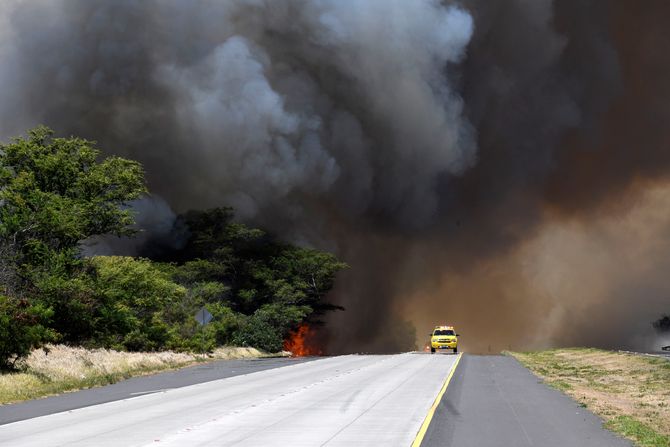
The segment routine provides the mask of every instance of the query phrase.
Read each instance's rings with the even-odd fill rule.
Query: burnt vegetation
[[[232,208],[221,208],[188,212],[174,221],[183,238],[177,248],[148,247],[146,256],[82,256],[83,242],[100,236],[132,238],[136,233],[131,202],[147,194],[142,166],[134,161],[116,157],[102,159],[93,142],[77,138],[54,138],[52,131],[42,126],[0,148],[0,368],[9,369],[33,349],[54,341],[77,345],[131,350],[201,350],[229,344],[255,347],[268,351],[280,351],[286,334],[306,321],[317,322],[320,314],[338,308],[325,301],[337,272],[347,266],[330,254],[285,243],[263,231],[235,222]],[[195,319],[196,312],[204,305],[215,318],[202,328]]]

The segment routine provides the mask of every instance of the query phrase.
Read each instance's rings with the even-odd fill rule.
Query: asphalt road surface
[[[382,446],[410,446],[458,356],[407,353],[389,356],[374,356],[368,355],[333,357],[167,390],[7,424],[0,426],[0,444],[14,447],[33,446],[241,446],[348,446],[359,445]]]
[[[13,446],[314,446],[409,446],[420,440],[422,446],[467,446],[617,447],[631,445],[603,429],[599,419],[561,393],[547,387],[510,357],[463,355],[455,368],[459,355],[409,353],[388,356],[359,355],[325,358],[306,362],[277,359],[264,370],[254,370],[249,361],[223,367],[226,373],[200,371],[198,380],[186,371],[154,376],[147,382],[110,393],[111,386],[88,391],[106,403],[99,403],[89,395],[78,403],[85,407],[63,411],[63,407],[52,406],[44,416],[32,417],[25,404],[2,407],[2,411],[10,413],[12,408],[23,408],[21,420],[0,426],[0,445]],[[446,393],[436,401],[446,383]]]
[[[631,447],[630,443],[603,429],[601,420],[559,391],[549,388],[511,357],[503,356],[477,356],[467,355],[461,360],[444,397],[439,404],[421,447],[441,446],[476,447],[527,447],[531,446],[554,447],[576,446],[583,447]]]

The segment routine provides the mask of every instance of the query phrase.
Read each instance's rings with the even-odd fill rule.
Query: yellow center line
[[[426,416],[411,446],[412,447],[420,447],[429,426],[431,422],[437,407],[446,391],[449,384],[454,374],[463,353],[459,353],[455,362],[441,389]]]

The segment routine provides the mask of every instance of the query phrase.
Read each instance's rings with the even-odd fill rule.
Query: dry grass
[[[574,348],[525,353],[508,353],[516,358],[549,385],[561,390],[604,419],[608,428],[629,438],[641,446],[670,447],[670,360],[641,355],[592,349],[582,349]]]
[[[267,357],[269,355],[253,348],[231,347],[222,347],[206,355],[170,352],[146,353],[132,353],[101,349],[90,350],[59,345],[48,345],[45,350],[36,350],[24,361],[19,372],[0,375],[0,403],[4,404],[56,394],[64,392],[110,384],[126,378],[187,366],[200,362],[212,360]],[[274,355],[287,355],[287,352]]]

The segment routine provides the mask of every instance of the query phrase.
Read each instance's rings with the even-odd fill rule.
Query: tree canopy
[[[29,274],[42,267],[67,271],[76,261],[79,242],[96,234],[130,235],[134,232],[132,211],[126,205],[146,192],[142,167],[138,162],[116,157],[110,157],[100,160],[100,152],[91,141],[78,138],[54,138],[51,130],[43,126],[29,131],[27,138],[17,138],[12,143],[0,146],[0,245],[2,253],[20,268],[12,271],[17,274]]]

